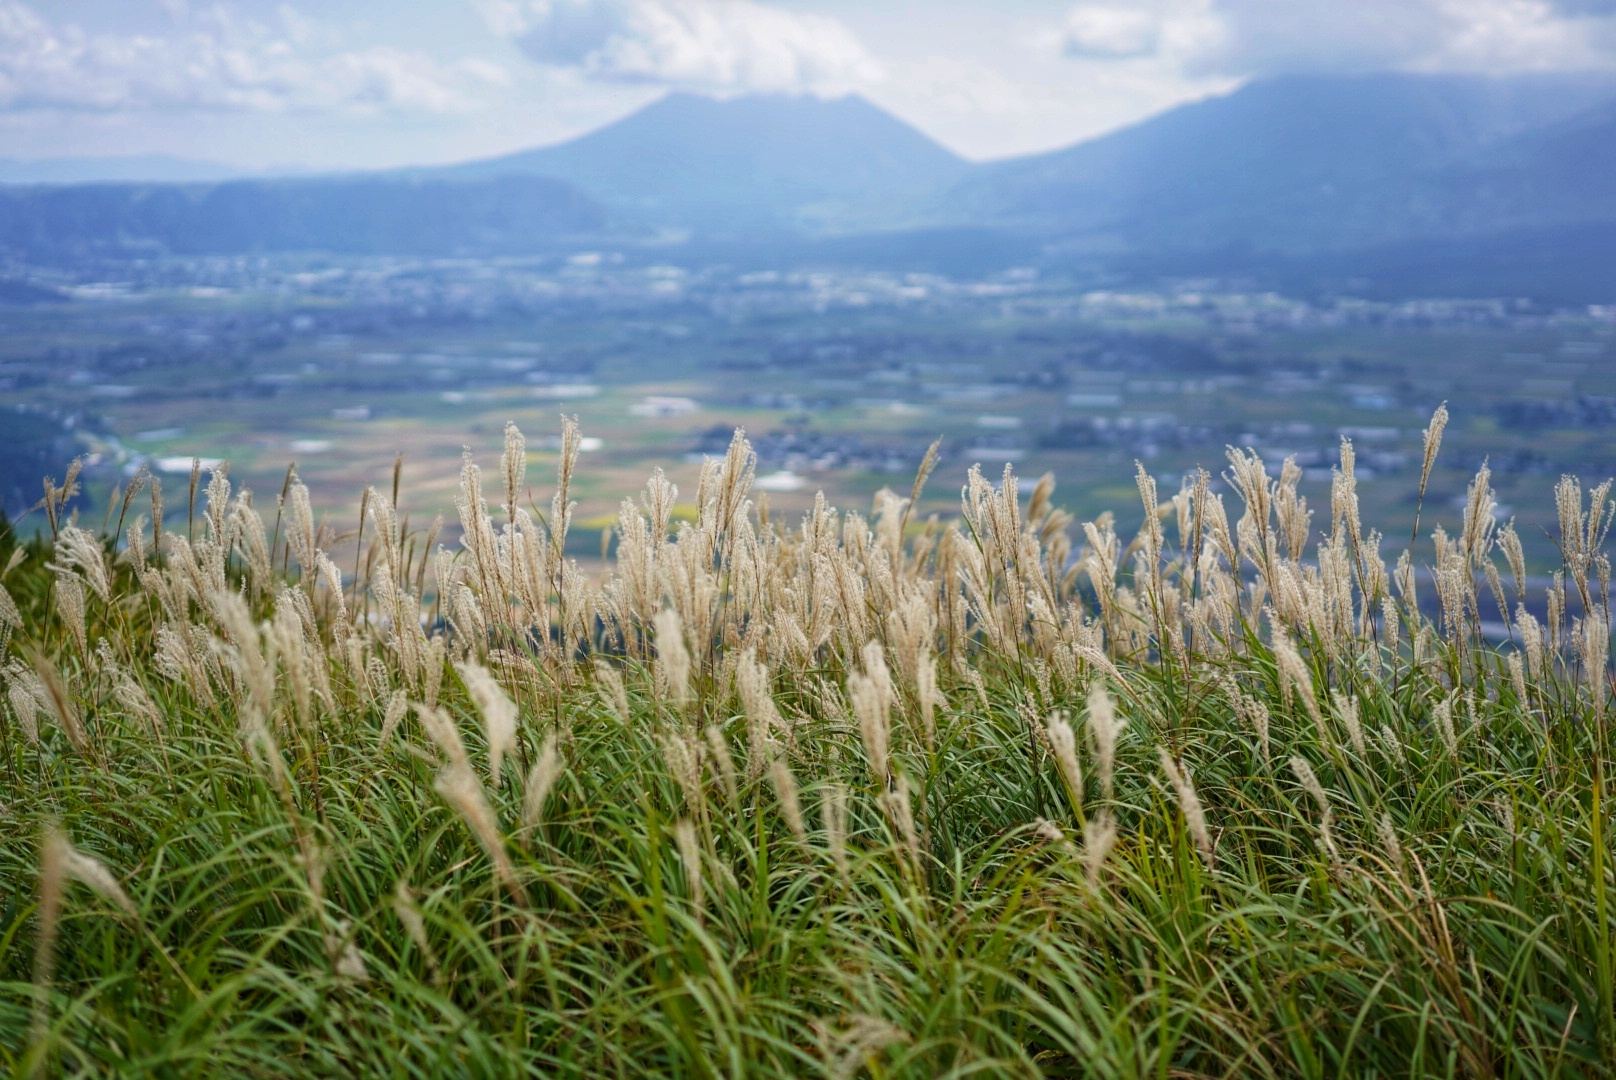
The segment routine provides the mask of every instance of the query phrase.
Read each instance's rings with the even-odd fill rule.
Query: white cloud
[[[860,41],[841,22],[823,15],[787,12],[749,0],[484,0],[482,7],[491,29],[514,40],[528,57],[542,64],[575,69],[599,81],[661,85],[713,91],[840,92],[880,79],[882,72]]]
[[[281,7],[275,24],[240,18],[229,7],[217,6],[199,15],[188,15],[182,6],[171,7],[173,19],[186,24],[168,36],[139,33],[88,33],[74,24],[53,24],[20,0],[0,0],[0,108],[102,111],[168,107],[272,111],[300,109],[450,113],[474,109],[509,79],[498,65],[476,60],[443,63],[421,52],[374,44],[357,50],[307,50],[312,24],[289,7]]]
[[[1080,4],[1069,12],[1062,28],[1060,46],[1070,56],[1111,58],[1134,57],[1156,53],[1160,43],[1162,20],[1153,12],[1112,5]]]
[[[1085,0],[1070,8],[1062,22],[1046,31],[1042,41],[1081,61],[1152,62],[1189,73],[1242,76],[1294,71],[1420,70],[1502,73],[1616,67],[1616,0],[1337,0],[1143,0],[1116,2]]]

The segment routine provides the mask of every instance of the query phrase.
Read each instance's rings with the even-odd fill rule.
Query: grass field
[[[5,684],[0,823],[0,1061],[15,1074],[174,1076],[1577,1076],[1616,1072],[1609,770],[1609,486],[1557,488],[1560,573],[1527,611],[1520,538],[1495,520],[1489,475],[1478,474],[1453,534],[1419,527],[1428,576],[1362,528],[1350,450],[1324,508],[1303,505],[1296,472],[1232,451],[1221,497],[1204,476],[1167,493],[1141,470],[1142,530],[1119,538],[1109,514],[1078,526],[1038,488],[970,473],[953,520],[909,513],[930,469],[868,517],[818,504],[805,515],[757,514],[750,447],[739,437],[678,493],[659,473],[620,511],[610,572],[591,576],[566,555],[579,433],[562,433],[553,501],[523,504],[529,450],[513,427],[496,468],[462,467],[458,548],[435,551],[421,523],[401,524],[390,488],[367,492],[362,536],[324,529],[303,485],[247,502],[217,473],[190,507],[172,478],[160,508],[137,480],[101,535],[47,507],[47,535],[23,548],[0,538],[0,664]],[[1480,623],[1503,617],[1512,645],[1485,645]],[[1441,418],[1425,431],[1423,474],[1440,449]],[[1437,621],[1422,616],[1415,587],[1438,590]]]

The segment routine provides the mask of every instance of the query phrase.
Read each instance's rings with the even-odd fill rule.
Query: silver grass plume
[[[338,918],[324,935],[327,954],[334,974],[340,979],[356,983],[366,983],[369,977],[363,958],[352,935],[353,928],[350,920]]]
[[[37,673],[37,684],[42,689],[41,702],[63,730],[75,752],[87,761],[95,761],[95,755],[77,703],[72,697],[65,680],[60,671],[50,659],[42,654],[33,654],[34,668]]]
[[[1609,625],[1604,617],[1595,612],[1582,620],[1580,648],[1584,672],[1589,688],[1596,723],[1602,723],[1606,712],[1610,692],[1609,675]]]
[[[453,719],[441,709],[427,707],[419,703],[412,705],[419,721],[430,738],[443,752],[449,763],[469,768],[468,756],[462,739]]]
[[[615,667],[598,657],[594,662],[597,691],[602,703],[608,711],[619,723],[626,725],[630,722],[630,709],[625,687],[621,675]]]
[[[509,520],[515,520],[519,497],[524,485],[527,461],[524,437],[514,422],[507,421],[504,431],[504,444],[501,461],[501,469],[506,482],[506,507]]]
[[[771,778],[782,813],[788,826],[798,842],[806,844],[807,835],[801,810],[797,785],[794,777],[783,756],[777,754],[770,763]]]
[[[709,725],[703,732],[720,781],[724,788],[727,799],[733,804],[738,797],[738,778],[735,764],[722,730],[715,725]]]
[[[541,819],[546,802],[561,772],[562,767],[554,732],[546,736],[537,760],[529,772],[525,782],[522,806],[522,825],[524,833],[530,833],[537,825]]]
[[[841,881],[845,886],[850,880],[850,868],[846,847],[847,825],[847,789],[840,784],[827,784],[821,791],[821,814],[829,851]]]
[[[1057,713],[1049,718],[1046,725],[1048,742],[1067,786],[1074,810],[1081,816],[1084,796],[1083,778],[1077,755],[1076,740],[1072,727],[1063,714]]]
[[[683,709],[690,701],[690,677],[691,659],[685,643],[682,623],[677,612],[670,608],[658,612],[654,619],[656,645],[657,649],[656,668],[657,681],[662,692],[677,709]]]
[[[424,957],[434,982],[438,981],[439,973],[438,961],[427,934],[424,920],[413,891],[405,881],[401,879],[396,883],[392,904],[393,910],[411,940]]]
[[[688,807],[694,813],[705,814],[705,799],[701,781],[702,747],[700,740],[688,738],[682,733],[675,731],[665,735],[661,741],[664,759],[670,774],[680,787]]]
[[[1320,816],[1320,842],[1330,857],[1332,864],[1339,863],[1339,856],[1333,840],[1331,829],[1332,813],[1328,797],[1310,764],[1303,758],[1293,755],[1289,760],[1290,767],[1303,787],[1314,800],[1318,808]]]
[[[1343,694],[1339,691],[1332,691],[1332,697],[1335,710],[1346,728],[1353,747],[1360,758],[1365,758],[1367,753],[1365,741],[1361,723],[1359,702],[1356,696]]]
[[[672,830],[683,867],[692,905],[698,924],[705,921],[705,900],[700,845],[695,827],[689,819],[682,819],[675,823]]]
[[[1159,762],[1173,788],[1192,838],[1208,871],[1212,870],[1214,863],[1213,847],[1205,819],[1203,807],[1189,777],[1172,758],[1164,747],[1158,747]]]
[[[1117,716],[1114,702],[1101,681],[1097,680],[1092,684],[1087,698],[1088,726],[1104,799],[1109,804],[1114,798],[1114,769],[1117,743],[1126,726],[1126,721]]]
[[[521,899],[514,868],[504,847],[494,813],[475,774],[464,760],[453,760],[440,770],[433,788],[459,814],[492,861],[496,878],[515,899]]]
[[[131,918],[139,918],[135,906],[115,876],[101,861],[76,849],[60,831],[53,830],[47,842],[54,842],[60,845],[61,866],[67,877],[86,886],[103,899],[114,905]]]
[[[1101,871],[1117,839],[1117,827],[1108,809],[1085,823],[1083,829],[1084,850],[1083,857],[1085,876],[1091,888],[1098,884]]]
[[[900,771],[896,777],[891,790],[883,793],[882,798],[887,810],[889,818],[895,826],[904,845],[912,870],[919,874],[921,852],[919,838],[914,819],[908,777]]]
[[[1315,695],[1312,674],[1290,637],[1277,622],[1270,620],[1273,626],[1272,646],[1279,671],[1281,689],[1288,704],[1293,694],[1298,696],[1319,733],[1321,740],[1325,745],[1329,744],[1328,732]]]
[[[1456,726],[1454,721],[1453,712],[1456,695],[1437,703],[1433,708],[1432,713],[1449,756],[1458,761],[1458,746]]]
[[[755,650],[749,648],[740,656],[735,672],[735,685],[745,713],[748,741],[748,778],[755,779],[762,773],[769,753],[769,745],[775,731],[783,729],[784,725],[772,695],[769,673],[764,665],[757,660]]]
[[[1530,713],[1531,708],[1524,662],[1520,652],[1511,652],[1507,658],[1507,663],[1518,706]]]
[[[408,712],[408,704],[407,696],[403,690],[397,690],[391,695],[385,710],[378,742],[380,747],[385,749],[398,725]]]
[[[38,715],[49,707],[43,685],[34,671],[19,660],[13,659],[7,663],[3,671],[8,700],[12,713],[28,742],[36,748],[40,743]]]
[[[33,976],[33,1002],[30,1030],[30,1042],[38,1055],[35,1073],[43,1072],[47,1066],[46,1043],[50,1033],[50,1001],[63,892],[67,877],[66,860],[68,846],[59,829],[47,824],[42,841],[38,893],[37,920]]]
[[[1389,813],[1383,812],[1377,823],[1377,831],[1388,860],[1394,868],[1401,872],[1403,864],[1403,853],[1396,831]]]
[[[884,788],[890,778],[890,708],[892,700],[891,682],[880,644],[873,641],[864,646],[862,657],[865,670],[863,674],[855,673],[848,677],[848,695],[860,728],[861,737],[873,777],[878,785]]]
[[[488,769],[490,782],[496,790],[502,786],[501,769],[504,757],[514,744],[517,730],[518,708],[488,670],[474,661],[468,660],[456,666],[468,690],[483,718],[489,755]]]
[[[1443,433],[1449,417],[1445,401],[1433,414],[1428,426],[1422,434],[1423,451],[1418,496],[1421,506],[1433,465],[1439,452]],[[1417,510],[1414,526],[1414,535],[1417,539],[1419,524],[1419,515]]]

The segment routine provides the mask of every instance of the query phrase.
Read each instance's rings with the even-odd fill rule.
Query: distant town
[[[968,465],[1057,475],[1064,498],[1083,511],[1125,510],[1136,459],[1174,491],[1187,469],[1222,470],[1225,446],[1253,446],[1276,466],[1292,457],[1313,484],[1327,485],[1343,437],[1352,440],[1366,501],[1389,534],[1406,515],[1421,427],[1443,400],[1456,418],[1436,488],[1454,498],[1487,453],[1503,493],[1525,514],[1563,471],[1596,478],[1616,472],[1615,306],[1553,307],[1521,301],[1304,299],[1195,280],[1152,291],[1110,289],[1026,268],[975,279],[869,271],[760,272],[647,263],[641,254],[604,251],[519,260],[269,257],[170,259],[14,275],[12,301],[0,309],[0,407],[8,412],[3,483],[5,511],[16,518],[38,498],[38,479],[83,453],[96,499],[141,468],[181,475],[223,459],[267,497],[277,492],[289,464],[339,506],[385,475],[398,452],[424,468],[451,469],[462,445],[488,455],[506,418],[525,426],[539,455],[561,412],[580,415],[587,437],[585,465],[614,496],[656,465],[693,474],[702,455],[721,453],[736,425],[748,428],[770,497],[788,507],[820,490],[859,506],[880,486],[904,486],[928,443],[941,436],[950,486]],[[584,485],[586,517],[613,511]],[[947,514],[953,496],[939,483],[931,507]],[[420,513],[448,513],[448,496]]]

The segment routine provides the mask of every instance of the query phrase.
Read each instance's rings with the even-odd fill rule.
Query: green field
[[[868,513],[881,487],[903,488],[925,449],[939,435],[951,482],[932,491],[918,512],[954,513],[957,479],[970,464],[1060,477],[1062,502],[1082,518],[1124,505],[1136,459],[1172,492],[1193,468],[1207,468],[1222,493],[1225,447],[1257,447],[1274,465],[1294,454],[1304,471],[1299,490],[1320,505],[1344,434],[1358,450],[1364,523],[1401,543],[1412,525],[1423,423],[1443,400],[1453,413],[1447,451],[1430,481],[1426,520],[1454,531],[1470,475],[1489,460],[1503,518],[1516,516],[1533,574],[1551,572],[1558,554],[1539,524],[1554,520],[1551,488],[1560,475],[1616,476],[1616,327],[1606,310],[1548,312],[1490,300],[1377,305],[1212,293],[1097,294],[1061,281],[967,285],[875,275],[726,275],[665,269],[357,264],[245,279],[230,289],[145,286],[114,298],[0,312],[0,407],[32,408],[71,426],[50,450],[5,466],[22,479],[4,500],[13,517],[37,496],[38,461],[59,477],[74,452],[96,455],[85,477],[97,510],[140,461],[168,462],[167,485],[186,484],[190,458],[229,460],[234,480],[272,501],[293,462],[335,524],[353,528],[365,484],[388,485],[397,454],[405,460],[404,512],[422,525],[442,513],[453,536],[459,450],[495,439],[507,421],[550,435],[563,413],[578,416],[589,442],[577,493],[580,521],[606,521],[653,466],[663,467],[688,496],[705,454],[721,453],[729,429],[743,425],[760,447],[762,476],[790,472],[768,496],[778,510],[800,513],[822,489],[837,507]],[[686,399],[689,410],[641,416],[651,398]],[[573,554],[598,551],[598,530],[577,530]],[[554,452],[535,441],[533,463],[548,469]]]
[[[902,497],[883,497],[875,514],[757,512],[753,448],[738,438],[677,495],[636,476],[602,577],[568,557],[567,506],[593,470],[569,427],[543,476],[517,433],[483,437],[457,488],[399,497],[415,507],[461,496],[460,544],[430,553],[419,514],[403,523],[385,486],[367,497],[367,534],[337,539],[298,484],[277,515],[215,475],[191,521],[170,484],[155,546],[150,487],[133,489],[120,537],[75,524],[53,498],[45,533],[22,548],[0,535],[0,666],[5,682],[0,809],[0,1060],[14,1075],[245,1076],[1584,1076],[1616,1072],[1616,966],[1610,809],[1609,488],[1561,483],[1552,531],[1563,573],[1526,610],[1526,562],[1484,473],[1441,541],[1421,526],[1429,578],[1372,546],[1349,478],[1307,518],[1292,470],[1231,458],[1223,494],[1197,483],[1175,502],[1142,469],[1122,537],[1105,516],[1078,526],[1050,493],[946,466],[932,486],[966,485],[951,522],[923,522]],[[1510,648],[1485,644],[1492,568],[1509,615]],[[458,457],[413,463],[405,477],[450,475]],[[1409,592],[1438,590],[1434,621]]]

